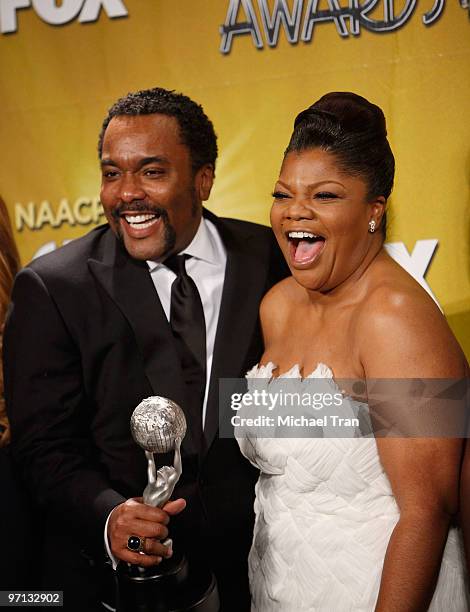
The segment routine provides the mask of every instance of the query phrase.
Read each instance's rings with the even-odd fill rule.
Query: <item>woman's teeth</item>
[[[310,232],[298,231],[292,231],[288,233],[288,238],[291,239],[295,239],[293,238],[300,239],[308,238],[312,239],[319,238],[321,237]]]

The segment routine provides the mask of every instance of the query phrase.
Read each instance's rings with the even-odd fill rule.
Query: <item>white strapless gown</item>
[[[320,612],[373,611],[376,603],[386,549],[393,529],[399,518],[399,511],[380,461],[374,438],[252,438],[249,434],[238,440],[242,452],[261,472],[256,488],[254,537],[249,557],[249,568],[253,612],[289,612],[316,611]],[[459,530],[452,528],[449,533],[436,590],[429,610],[436,612],[464,612],[469,611],[463,548]],[[276,382],[272,375],[275,365],[269,364],[251,369],[247,375],[249,390],[263,385],[271,391]],[[320,364],[310,377],[330,379],[332,386],[338,391],[329,368]],[[280,378],[300,378],[300,369],[296,366]]]

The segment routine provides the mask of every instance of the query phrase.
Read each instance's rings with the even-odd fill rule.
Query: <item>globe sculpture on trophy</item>
[[[164,544],[173,548],[172,557],[151,568],[122,563],[118,564],[118,612],[217,612],[220,608],[216,579],[210,571],[189,566],[185,556],[178,545],[174,546],[171,539],[166,539]],[[135,409],[131,418],[131,432],[134,440],[145,452],[147,463],[148,483],[143,493],[143,500],[147,505],[162,507],[169,500],[182,473],[181,444],[186,432],[186,420],[181,407],[170,399],[158,396],[153,396],[143,400]],[[154,453],[165,454],[174,450],[173,465],[156,468]]]

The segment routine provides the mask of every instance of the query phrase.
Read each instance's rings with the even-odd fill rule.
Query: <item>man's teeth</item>
[[[137,227],[140,229],[144,229],[151,226],[158,218],[155,214],[142,214],[138,215],[124,215],[125,220],[133,227]]]
[[[321,237],[317,235],[310,232],[298,231],[290,231],[292,232],[288,232],[288,238],[291,239],[300,239],[311,238],[309,239],[321,238]]]

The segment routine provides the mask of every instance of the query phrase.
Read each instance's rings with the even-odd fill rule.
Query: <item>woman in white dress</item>
[[[428,294],[384,250],[386,203],[392,189],[395,162],[387,139],[383,111],[360,96],[350,93],[329,93],[298,116],[273,194],[272,227],[293,275],[269,291],[260,308],[265,350],[261,363],[249,373],[249,378],[263,379],[271,387],[282,378],[324,377],[359,380],[368,385],[372,379],[465,379],[467,362],[442,313]],[[379,612],[416,612],[429,609],[439,612],[463,612],[468,609],[466,581],[460,535],[452,525],[458,502],[458,477],[462,448],[461,439],[446,437],[392,437],[300,439],[264,438],[249,433],[238,440],[242,451],[261,471],[257,487],[255,532],[249,560],[253,610],[258,612],[375,610]],[[408,205],[426,209],[417,184]]]

